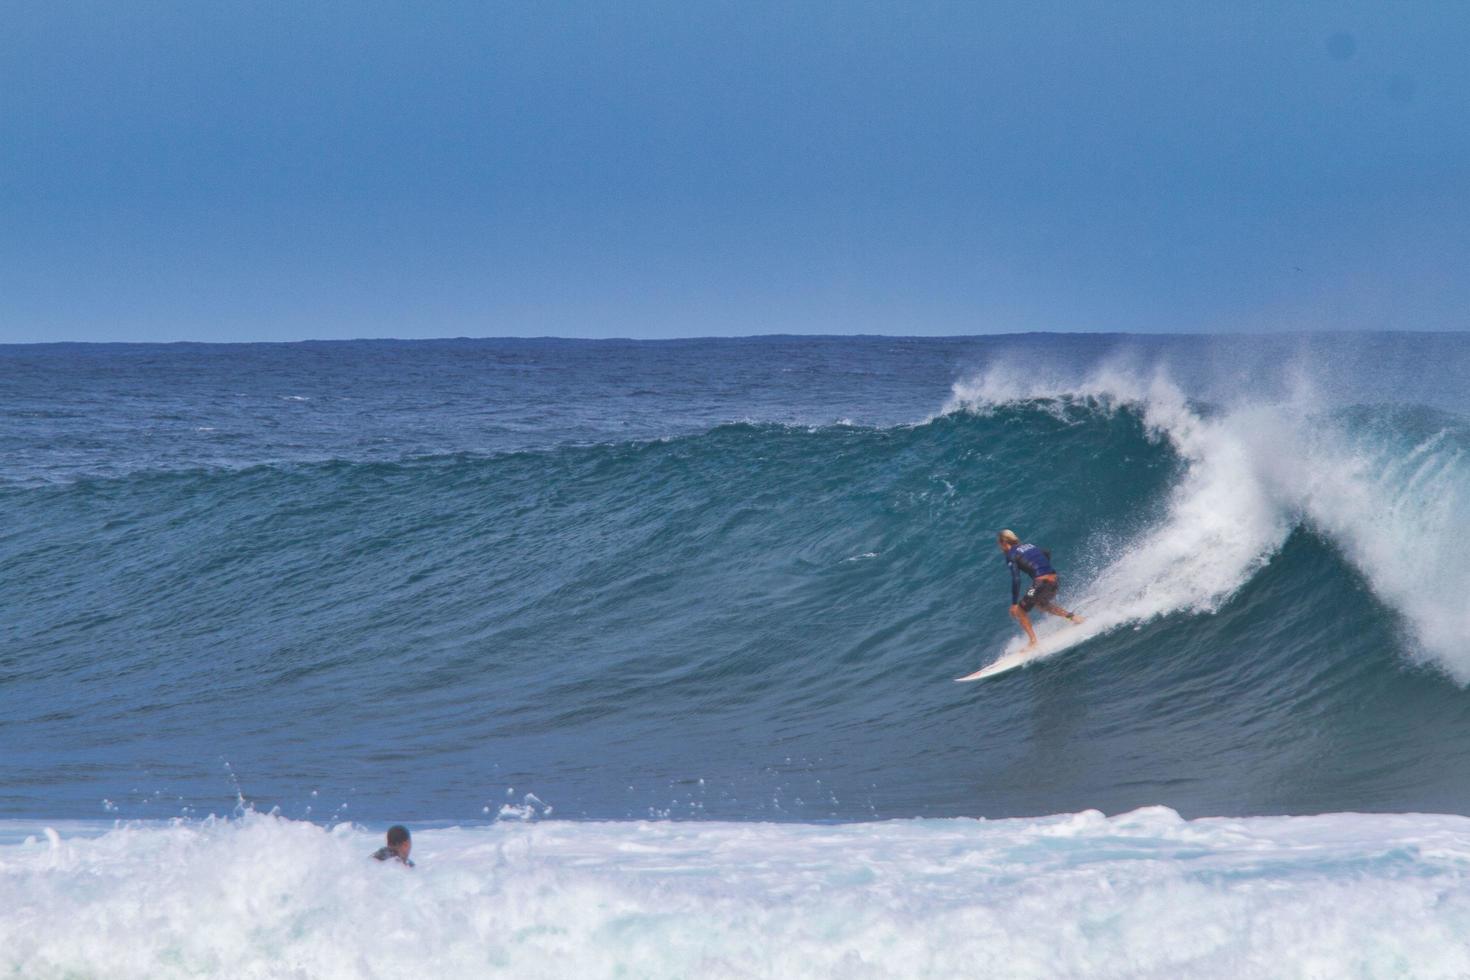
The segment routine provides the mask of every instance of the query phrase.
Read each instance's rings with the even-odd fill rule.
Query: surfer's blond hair
[[[1019,544],[1019,537],[1013,530],[1005,529],[998,532],[997,537],[997,541],[1012,545]]]

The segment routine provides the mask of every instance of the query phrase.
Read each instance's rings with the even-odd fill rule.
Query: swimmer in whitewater
[[[387,844],[371,856],[378,861],[396,861],[410,868],[415,866],[409,855],[412,849],[412,843],[410,833],[407,828],[401,825],[396,825],[388,829],[386,837]]]
[[[1022,543],[1014,532],[1007,529],[999,532],[996,539],[999,547],[1004,554],[1011,579],[1011,598],[1010,615],[1018,621],[1029,638],[1028,649],[1038,643],[1028,612],[1037,607],[1047,612],[1075,623],[1082,623],[1084,619],[1052,603],[1058,591],[1058,577],[1050,562],[1050,553],[1032,544]],[[1020,591],[1022,571],[1032,578],[1032,586],[1022,595]]]

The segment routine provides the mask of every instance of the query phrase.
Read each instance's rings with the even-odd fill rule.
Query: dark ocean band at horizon
[[[824,821],[917,816],[1006,816],[1167,805],[1187,816],[1371,810],[1470,812],[1469,561],[1455,535],[1470,526],[1470,336],[1385,334],[1259,338],[1064,336],[941,339],[785,338],[684,342],[472,341],[238,345],[67,345],[0,348],[0,641],[0,816],[18,818],[164,817],[229,811],[240,799],[293,817],[461,822],[552,807],[557,817]],[[1099,633],[1042,665],[982,685],[951,684],[1012,641],[1007,578],[992,537],[1004,525],[1051,549],[1064,579],[1063,603],[1103,622]]]

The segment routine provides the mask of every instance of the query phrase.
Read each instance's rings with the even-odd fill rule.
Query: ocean
[[[968,338],[788,337],[670,341],[483,340],[0,346],[0,895],[14,914],[0,925],[0,971],[23,977],[681,976],[1466,976],[1470,951],[1470,552],[1470,334],[1155,336],[1042,334]],[[1005,526],[1051,551],[1065,604],[1088,623],[1037,622],[1065,650],[976,685],[952,682],[1020,643],[995,533]],[[414,830],[413,872],[365,860],[391,822]]]

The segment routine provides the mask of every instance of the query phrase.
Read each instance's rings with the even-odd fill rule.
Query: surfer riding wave
[[[1010,615],[1018,621],[1028,637],[1027,649],[1035,647],[1038,642],[1029,614],[1032,609],[1037,608],[1075,623],[1082,623],[1084,619],[1053,603],[1059,589],[1058,576],[1050,562],[1050,553],[1032,544],[1022,543],[1016,533],[1007,529],[997,533],[997,544],[1006,557],[1006,562],[1011,578],[1011,598]],[[1022,596],[1020,576],[1023,572],[1032,579],[1032,586]]]

